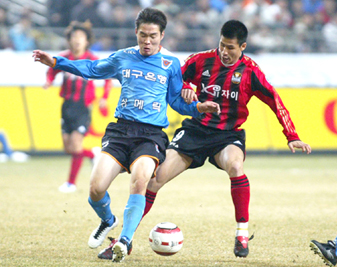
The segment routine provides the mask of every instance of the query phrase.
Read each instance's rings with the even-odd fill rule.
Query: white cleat
[[[110,226],[105,222],[101,222],[101,223],[91,234],[89,238],[88,243],[89,247],[93,249],[96,248],[102,244],[110,230],[114,229],[118,224],[118,219],[115,215],[115,222]]]
[[[115,243],[112,249],[113,253],[112,260],[114,262],[120,262],[124,260],[126,255],[127,255],[128,251],[127,245],[123,243],[120,241],[119,241]],[[123,239],[122,241],[124,241]]]
[[[70,182],[66,182],[63,184],[58,188],[60,192],[65,193],[72,193],[76,191],[77,189],[76,185],[74,184],[68,183]]]

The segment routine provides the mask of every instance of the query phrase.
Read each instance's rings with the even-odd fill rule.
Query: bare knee
[[[226,170],[229,176],[232,177],[236,177],[244,174],[243,169],[243,162],[240,160],[233,160],[229,162],[227,162]]]
[[[98,181],[100,180],[96,179],[92,178],[94,179],[91,179],[89,189],[89,193],[90,197],[93,201],[97,201],[101,200],[104,196],[106,191],[105,188],[102,187]]]

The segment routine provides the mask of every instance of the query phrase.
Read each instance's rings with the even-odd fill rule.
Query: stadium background
[[[261,62],[260,67],[265,70],[267,78],[275,86],[291,115],[301,139],[310,144],[315,152],[331,153],[337,151],[337,81],[333,71],[333,65],[337,60],[337,56],[327,55],[318,55],[296,56],[288,54],[278,59],[278,55],[252,56],[257,62]],[[6,134],[11,146],[15,150],[25,151],[31,154],[53,154],[62,153],[62,143],[60,131],[60,115],[62,100],[59,96],[59,86],[61,75],[57,79],[54,86],[47,90],[42,89],[47,68],[41,64],[34,63],[30,53],[15,53],[1,52],[0,56],[7,62],[20,62],[20,64],[1,65],[0,72],[6,74],[1,78],[0,91],[0,127]],[[273,112],[257,98],[253,97],[249,104],[250,114],[247,121],[243,126],[247,134],[247,153],[256,152],[281,153],[288,150],[286,139],[282,133],[282,129]],[[85,147],[100,146],[100,140],[108,123],[115,120],[113,115],[119,97],[120,89],[118,82],[114,82],[114,86],[108,99],[109,105],[109,115],[105,118],[99,112],[97,100],[93,106],[93,112],[92,129],[85,139]],[[170,125],[166,130],[170,138],[184,117],[169,108],[168,113]],[[97,81],[97,97],[103,93],[101,81]],[[309,64],[313,65],[306,71],[300,71]],[[178,54],[181,59],[185,58],[186,54]],[[286,66],[281,66],[284,61]],[[56,50],[50,52],[56,54]]]
[[[310,252],[309,243],[312,238],[321,241],[334,238],[336,233],[337,206],[333,205],[336,194],[336,180],[337,76],[335,72],[336,51],[330,51],[322,34],[322,23],[312,23],[312,18],[319,19],[315,14],[323,9],[316,8],[314,13],[305,13],[293,20],[299,23],[296,31],[293,24],[275,31],[264,40],[258,42],[263,48],[250,52],[250,56],[259,63],[269,80],[277,89],[290,112],[301,138],[313,146],[315,152],[311,156],[290,153],[278,122],[267,106],[253,99],[249,105],[250,115],[244,126],[248,137],[247,145],[248,153],[256,151],[267,155],[250,156],[245,163],[245,171],[249,177],[252,191],[250,214],[250,233],[256,235],[250,244],[250,256],[245,259],[236,259],[233,254],[233,241],[235,228],[234,211],[229,191],[230,183],[227,175],[208,163],[202,168],[186,171],[162,189],[150,214],[145,218],[137,231],[132,256],[127,259],[127,266],[180,266],[293,267],[324,266],[320,258]],[[84,164],[78,180],[78,190],[76,194],[61,195],[57,189],[68,174],[69,157],[37,156],[24,163],[9,161],[0,165],[0,229],[1,233],[0,252],[0,266],[12,267],[61,266],[111,266],[111,262],[102,262],[97,257],[98,251],[86,248],[88,235],[97,222],[94,212],[87,203],[89,178],[92,167],[89,161]],[[15,25],[23,6],[31,3],[33,11],[32,27],[25,30],[26,35],[32,34],[35,47],[46,49],[54,54],[64,47],[63,26],[48,24],[53,8],[46,6],[47,0],[0,0],[0,7],[4,7],[11,19],[4,28],[0,9],[0,76],[0,130],[5,130],[13,148],[37,154],[62,154],[59,123],[61,100],[58,96],[60,76],[52,89],[45,91],[41,87],[45,80],[46,69],[42,64],[34,63],[31,55],[32,47],[26,46],[22,51],[7,42],[5,33]],[[160,221],[173,221],[183,230],[185,239],[183,248],[176,257],[161,257],[152,252],[147,242],[149,231]],[[217,46],[218,26],[215,22],[216,31],[198,28],[187,31],[179,30],[180,36],[187,37],[182,40],[171,32],[165,36],[165,46],[176,52],[180,51],[170,47],[172,43],[188,50],[184,54],[176,53],[182,58],[195,51]],[[108,191],[113,195],[117,217],[122,218],[129,187],[129,177],[125,172]],[[114,35],[116,48],[126,45],[127,38],[120,37],[133,36],[135,29],[119,27],[95,28],[97,40],[108,33]],[[94,129],[99,132],[104,130],[106,123],[112,119],[113,108],[119,88],[117,84],[108,100],[112,104],[108,118],[101,117],[95,104],[94,109]],[[195,10],[186,4],[195,0],[163,0],[162,3],[184,3],[185,7],[179,9],[190,19]],[[170,112],[171,126],[170,131],[181,118],[174,112]],[[100,137],[87,137],[86,146],[99,144]],[[75,0],[53,0],[48,2],[56,4],[80,2]],[[288,3],[310,2],[325,3],[330,1],[289,0]],[[101,0],[100,2],[139,2],[130,0]],[[211,2],[241,3],[250,1],[206,1]],[[104,57],[111,52],[101,49],[100,56]],[[180,22],[179,17],[170,18],[170,23]],[[250,28],[251,33],[262,33],[258,29]],[[97,81],[99,96],[102,85]],[[128,16],[134,18],[134,12],[128,11]],[[335,7],[330,9],[331,13],[337,14]],[[255,43],[249,40],[250,48]],[[322,154],[315,155],[319,149]],[[284,151],[286,156],[278,155]],[[191,37],[195,39],[184,42]],[[103,247],[108,245],[107,239]]]

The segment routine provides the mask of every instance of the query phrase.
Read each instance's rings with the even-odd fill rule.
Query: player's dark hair
[[[86,34],[89,45],[92,44],[94,37],[92,29],[92,25],[88,19],[87,21],[83,22],[83,23],[75,21],[72,21],[65,31],[65,35],[68,41],[70,40],[71,36],[71,34],[77,30],[81,30],[82,31]]]
[[[158,25],[159,25],[161,34],[165,29],[167,24],[167,19],[164,13],[161,11],[157,9],[153,8],[145,8],[139,12],[135,21],[136,29],[138,29],[141,24],[146,23],[152,23]]]
[[[221,36],[222,36],[229,39],[237,39],[240,46],[247,41],[248,33],[248,31],[245,25],[241,22],[237,20],[230,20],[223,24],[220,32]]]

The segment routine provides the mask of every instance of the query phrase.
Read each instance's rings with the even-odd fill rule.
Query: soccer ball
[[[175,254],[182,248],[183,244],[183,236],[182,232],[178,226],[173,223],[168,222],[164,222],[156,225],[150,232],[149,239],[149,243],[153,251],[158,254],[164,256],[170,256]]]

